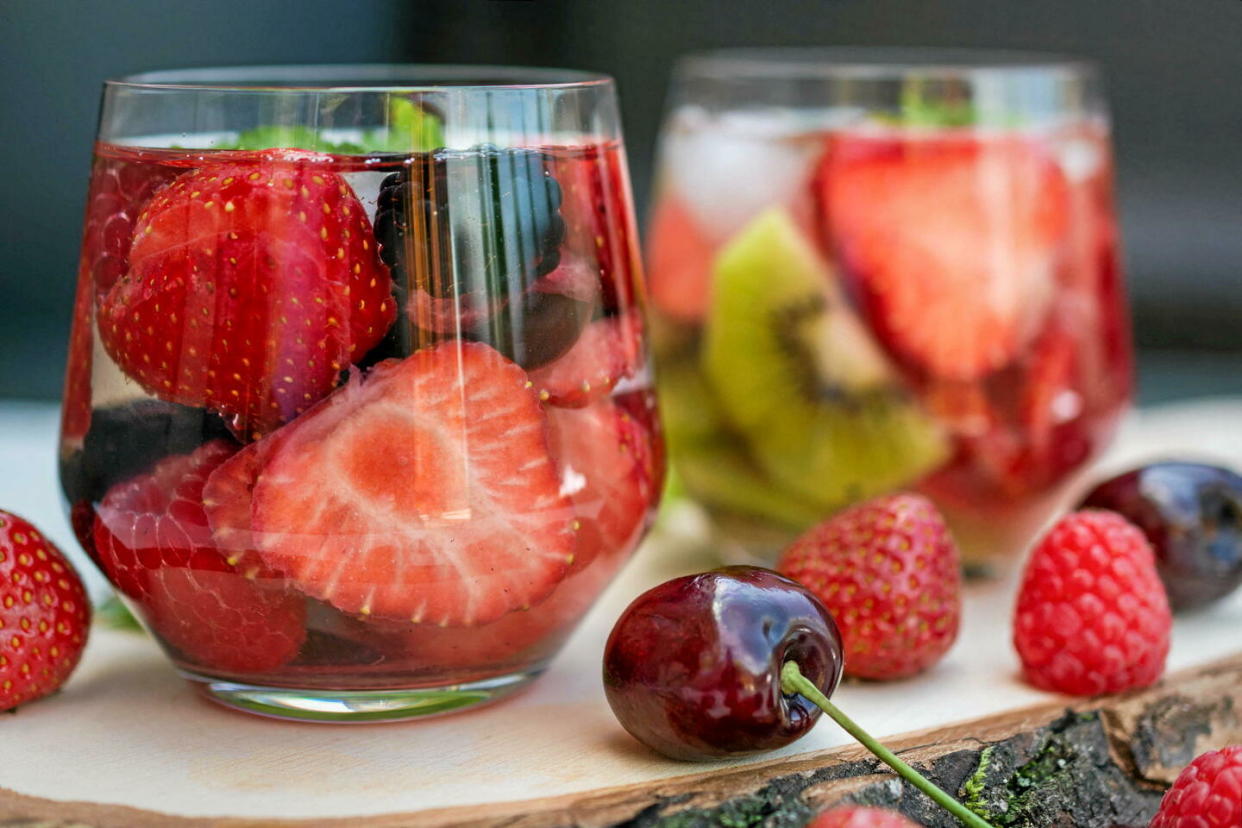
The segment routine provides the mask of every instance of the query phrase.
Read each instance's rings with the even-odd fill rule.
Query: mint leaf
[[[248,151],[278,148],[294,148],[335,154],[356,155],[385,152],[404,153],[428,151],[444,145],[442,120],[406,98],[391,98],[389,105],[389,118],[387,126],[366,131],[359,142],[328,140],[317,130],[301,125],[261,126],[242,131],[233,141],[223,141],[214,145],[215,149]]]
[[[893,111],[874,114],[873,119],[886,126],[924,128],[956,128],[985,126],[1003,128],[1020,128],[1025,124],[1022,115],[1007,108],[979,107],[972,98],[972,90],[958,83],[911,78],[903,84],[897,105]]]
[[[440,118],[407,98],[391,98],[389,102],[389,122],[387,127],[371,130],[364,141],[366,150],[377,152],[425,152],[444,146],[443,124]]]
[[[875,114],[874,119],[888,126],[946,128],[974,126],[979,123],[978,113],[969,98],[956,98],[947,96],[944,89],[939,89],[933,94],[919,81],[910,81],[903,86],[896,111]]]
[[[123,631],[145,633],[144,629],[121,601],[114,594],[95,610],[95,617],[99,622],[110,628]]]

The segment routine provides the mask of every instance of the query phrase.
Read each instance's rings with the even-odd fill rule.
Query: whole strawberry
[[[9,512],[0,510],[0,712],[49,695],[60,687],[77,665],[87,639],[90,619],[89,599],[75,570],[58,549],[27,521]]]
[[[915,675],[936,663],[950,648],[958,633],[961,608],[959,558],[957,548],[937,508],[922,495],[898,494],[871,500],[842,512],[808,531],[785,550],[776,569],[806,586],[829,608],[844,637],[845,674],[868,679],[894,679]]]
[[[1118,514],[1100,510],[1086,510],[1067,515],[1048,532],[1034,550],[1026,567],[1016,604],[1013,637],[1027,679],[1037,687],[1079,696],[1115,692],[1151,685],[1161,676],[1170,642],[1171,615],[1167,597],[1156,570],[1153,552],[1142,532]]]
[[[1159,809],[1149,828],[1242,828],[1242,744],[1207,752],[1194,759],[1179,775],[1163,798]]]
[[[898,812],[874,807],[852,806],[838,806],[822,813],[807,824],[807,828],[918,828],[918,823],[911,821]]]

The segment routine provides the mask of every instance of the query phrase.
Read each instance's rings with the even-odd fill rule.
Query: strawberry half
[[[92,166],[89,201],[84,224],[65,383],[61,430],[63,440],[78,442],[84,437],[90,425],[93,324],[93,297],[108,290],[128,269],[128,254],[138,213],[156,191],[182,171],[149,161],[127,160],[98,155]]]
[[[853,135],[836,137],[821,163],[817,183],[827,236],[842,256],[876,332],[894,354],[918,370],[945,379],[971,380],[1009,364],[1038,330],[1053,293],[1054,274],[1066,225],[1067,185],[1056,162],[1032,143],[1011,138],[939,137],[932,139]]]
[[[93,331],[92,311],[93,305],[90,279],[80,276],[76,289],[71,330],[68,348],[61,417],[61,440],[79,447],[90,428],[92,405],[92,353]]]
[[[573,502],[577,530],[573,564],[549,597],[529,609],[512,611],[491,622],[476,627],[449,627],[372,619],[340,625],[348,629],[350,637],[421,670],[453,671],[454,678],[465,680],[501,673],[551,656],[579,622],[604,587],[634,550],[658,498],[662,466],[658,434],[651,407],[644,405],[651,395],[635,392],[614,400],[602,400],[584,409],[550,409],[548,426],[551,455],[561,476],[561,489]]]
[[[571,573],[547,599],[531,609],[514,611],[482,627],[442,627],[423,624],[406,626],[398,637],[388,636],[385,642],[387,651],[408,660],[419,669],[450,670],[462,680],[498,674],[552,656],[572,632],[624,560],[619,557],[607,560],[597,560],[593,566]]]
[[[1055,305],[1046,327],[1014,364],[984,383],[947,383],[930,385],[923,395],[930,411],[952,431],[955,457],[921,482],[924,489],[943,502],[961,504],[1012,503],[1053,488],[1090,459],[1109,438],[1122,405],[1107,382],[1088,383],[1083,369],[1096,348],[1083,338],[1096,335],[1092,327],[1075,324],[1077,318],[1065,301]]]
[[[98,506],[93,531],[97,559],[116,588],[137,602],[153,630],[192,664],[212,670],[247,672],[275,669],[295,657],[304,638],[304,601],[273,583],[270,574],[253,566],[243,570],[230,564],[213,540],[203,504],[204,481],[236,451],[228,441],[218,440],[205,444],[191,454],[165,458],[148,473],[113,487]]]
[[[622,379],[632,376],[642,369],[645,359],[642,344],[642,321],[638,312],[631,311],[617,316],[604,317],[587,325],[571,348],[557,359],[532,371],[529,377],[540,399],[554,406],[574,408],[584,407],[608,394]]]
[[[249,517],[263,562],[289,577],[301,590],[346,612],[445,625],[472,626],[538,603],[564,578],[573,554],[572,509],[548,453],[543,412],[523,370],[490,347],[477,343],[447,342],[399,361],[389,360],[358,376],[278,435],[269,452],[257,451]],[[215,507],[212,520],[238,524]]]
[[[548,409],[549,446],[561,478],[561,490],[572,499],[576,517],[576,547],[570,572],[547,599],[529,609],[512,612],[488,624],[469,628],[420,625],[400,629],[398,637],[385,639],[381,646],[427,669],[456,670],[469,674],[494,674],[505,666],[550,656],[568,636],[615,573],[634,550],[647,527],[659,496],[658,436],[637,401],[602,399],[583,409]]]
[[[716,248],[699,226],[697,220],[677,198],[670,194],[662,197],[651,219],[648,242],[648,281],[652,303],[660,311],[675,319],[699,324],[707,314],[711,298],[711,270]]]
[[[230,417],[235,432],[248,438],[266,433],[310,407],[334,387],[340,372],[382,339],[396,314],[387,268],[380,261],[367,213],[343,178],[325,168],[326,157],[298,151],[275,151],[251,154],[229,154],[229,160],[183,174],[157,194],[138,218],[129,255],[129,271],[99,298],[99,329],[103,344],[118,366],[144,389],[165,400],[212,408]]]
[[[636,227],[630,199],[629,180],[619,152],[598,146],[574,155],[554,157],[551,164],[551,173],[559,183],[562,193],[561,211],[566,227],[562,251],[594,264],[601,284],[603,307],[610,312],[625,311],[635,305],[636,277],[640,271]]]
[[[655,433],[623,407],[608,399],[602,399],[583,409],[549,408],[549,444],[562,476],[561,490],[571,496],[577,517],[578,546],[574,561],[574,570],[586,566],[597,557],[625,556],[633,551],[645,530],[659,495],[659,471],[655,465]]]

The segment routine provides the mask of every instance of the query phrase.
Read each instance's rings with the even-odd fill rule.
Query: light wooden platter
[[[662,760],[632,741],[615,722],[604,700],[599,673],[601,647],[613,619],[633,596],[668,577],[709,567],[713,562],[675,531],[665,530],[649,540],[581,627],[547,674],[528,691],[493,707],[420,723],[350,726],[298,724],[261,720],[220,709],[199,699],[144,636],[97,627],[80,669],[60,694],[0,719],[0,825],[172,826],[339,825],[373,826],[474,824],[563,825],[649,824],[671,814],[709,824],[711,807],[766,807],[799,811],[849,795],[901,802],[910,796],[850,745],[848,737],[826,719],[797,744],[750,762],[695,765]],[[882,685],[846,684],[834,699],[865,727],[901,746],[945,784],[955,788],[978,769],[980,752],[989,744],[1015,768],[1054,739],[1071,738],[1084,762],[1099,749],[1100,784],[1131,786],[1112,795],[1119,808],[1142,811],[1195,751],[1242,738],[1242,647],[1242,592],[1205,612],[1177,619],[1167,682],[1132,696],[1073,702],[1023,685],[1008,638],[1013,577],[969,585],[962,636],[951,654],[931,672],[914,680]],[[1136,415],[1102,469],[1171,455],[1207,458],[1242,466],[1242,401],[1222,400],[1155,409]],[[53,484],[55,409],[0,405],[0,464],[31,470],[22,483],[0,482],[0,503],[38,522],[68,550],[74,550]],[[1067,707],[1098,714],[1064,718]],[[997,757],[989,773],[1000,774],[1006,764]]]

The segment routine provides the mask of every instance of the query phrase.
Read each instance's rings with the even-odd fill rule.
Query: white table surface
[[[20,749],[24,762],[0,761],[0,786],[34,797],[122,804],[186,816],[301,817],[360,816],[569,794],[628,784],[644,784],[705,769],[701,766],[663,760],[637,745],[618,727],[604,700],[599,672],[602,643],[621,608],[638,592],[669,577],[712,565],[670,535],[651,538],[611,588],[545,676],[526,692],[496,706],[446,718],[403,724],[347,726],[275,722],[226,711],[199,700],[144,636],[97,628],[79,669],[62,693],[0,719],[0,756]],[[890,735],[946,725],[1055,699],[1020,682],[1009,638],[1012,582],[970,584],[959,643],[935,669],[913,680],[887,684],[846,684],[837,692],[836,701],[875,735]],[[35,521],[89,572],[98,595],[106,589],[76,548],[59,500],[54,459],[56,412],[52,406],[0,403],[0,504]],[[1217,400],[1151,409],[1133,418],[1103,466],[1118,468],[1140,460],[1176,455],[1216,459],[1242,467],[1242,400]],[[1242,651],[1242,591],[1213,609],[1177,619],[1169,669],[1190,667]],[[825,718],[805,739],[765,758],[809,752],[846,744],[849,739]]]

